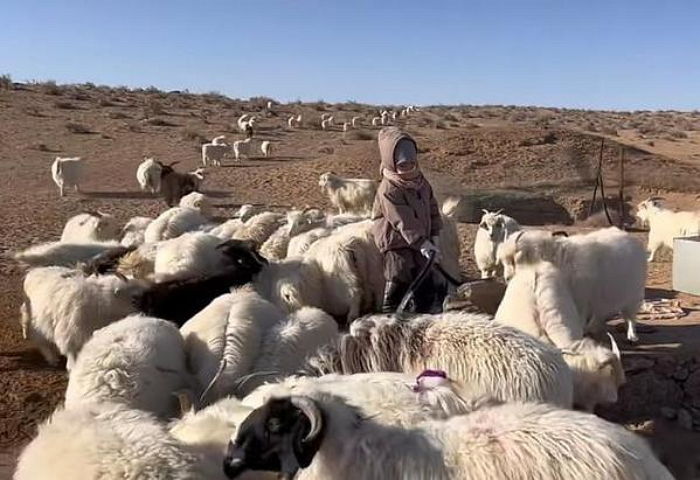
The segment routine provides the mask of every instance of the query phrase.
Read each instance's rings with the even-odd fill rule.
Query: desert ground
[[[12,252],[40,242],[58,239],[66,219],[80,212],[99,209],[113,214],[123,221],[135,215],[155,216],[167,208],[161,198],[140,192],[135,177],[136,166],[147,155],[166,163],[178,161],[177,170],[192,170],[200,164],[200,143],[222,134],[229,142],[243,137],[234,124],[241,113],[255,113],[259,118],[254,141],[271,140],[273,156],[263,159],[258,150],[239,162],[230,158],[220,167],[208,167],[203,191],[214,199],[218,218],[228,218],[244,202],[281,210],[308,205],[331,208],[318,185],[318,175],[329,170],[342,176],[378,178],[377,127],[370,126],[371,118],[386,107],[353,103],[275,103],[268,111],[266,98],[233,100],[216,93],[197,95],[184,92],[163,92],[153,88],[138,90],[86,85],[58,86],[53,82],[18,84],[5,79],[0,85],[0,436],[0,478],[10,477],[18,451],[35,435],[36,427],[61,402],[67,379],[64,368],[50,368],[35,349],[22,338],[18,320],[23,271],[11,258]],[[700,208],[700,112],[608,112],[529,107],[479,106],[425,107],[396,123],[414,135],[419,145],[420,163],[440,199],[460,194],[471,206],[501,208],[527,226],[575,232],[608,225],[596,202],[593,217],[588,216],[602,138],[602,161],[605,190],[615,221],[618,217],[619,158],[625,152],[624,221],[643,242],[647,233],[633,225],[634,204],[650,196],[664,196],[669,206],[681,209]],[[649,266],[647,298],[676,298],[688,315],[667,320],[642,317],[639,345],[629,345],[614,320],[610,326],[622,348],[627,380],[618,403],[597,413],[649,436],[658,452],[680,478],[699,478],[700,450],[700,398],[700,298],[672,291],[670,254]],[[83,156],[88,167],[82,193],[60,198],[48,169],[56,156]],[[464,279],[478,277],[471,251],[476,228],[469,208],[460,214],[461,261]],[[339,124],[361,115],[365,126],[343,132]],[[334,114],[336,126],[321,131],[319,116],[326,112]],[[302,113],[302,128],[288,129],[287,117]]]

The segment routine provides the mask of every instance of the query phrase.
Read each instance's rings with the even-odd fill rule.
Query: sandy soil
[[[365,127],[361,132],[321,131],[315,126],[322,111],[333,111],[338,122],[362,114],[368,121],[375,112],[363,105],[277,105],[272,112],[262,112],[262,101],[247,104],[213,97],[81,88],[60,90],[59,96],[39,85],[26,85],[12,91],[0,91],[0,253],[5,254],[35,243],[57,239],[66,219],[81,211],[99,209],[113,213],[123,220],[135,215],[155,215],[166,207],[162,201],[140,192],[134,176],[136,166],[146,154],[165,162],[178,161],[181,171],[198,165],[200,140],[224,133],[229,141],[242,136],[231,127],[239,113],[259,110],[262,118],[256,138],[273,141],[274,155],[268,159],[253,157],[208,170],[204,189],[217,203],[217,216],[227,217],[242,203],[257,203],[279,210],[308,205],[329,207],[317,185],[318,174],[328,171],[350,176],[377,177],[376,129]],[[509,123],[506,118],[495,118],[478,108],[471,111],[463,109],[443,123],[445,109],[426,110],[401,123],[419,139],[423,165],[439,196],[503,187],[550,195],[573,215],[589,197],[600,138],[579,129],[525,122]],[[61,402],[67,379],[63,369],[50,368],[22,337],[17,321],[23,271],[4,255],[0,259],[0,450],[0,478],[8,476],[18,451],[35,433],[36,426]],[[663,143],[650,150],[644,138],[624,130],[620,137],[608,137],[604,153],[605,175],[609,193],[615,191],[620,138],[627,146],[627,194],[633,204],[649,194],[666,193],[673,205],[697,209],[695,193],[700,191],[698,156],[693,152],[695,136],[664,149]],[[673,328],[659,325],[642,334],[641,347],[627,347],[630,351],[662,345],[700,346],[696,297],[681,295],[683,305],[693,311]],[[82,193],[59,198],[48,168],[56,155],[85,157],[89,168]],[[652,265],[648,281],[654,295],[671,295],[669,260]],[[470,252],[475,230],[474,225],[460,224],[464,274],[476,276]],[[290,132],[286,127],[287,114],[303,112],[306,127]],[[70,133],[69,123],[84,125],[91,133]],[[566,226],[571,231],[581,230],[579,226]]]

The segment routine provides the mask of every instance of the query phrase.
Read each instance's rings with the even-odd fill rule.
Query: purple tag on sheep
[[[419,380],[424,377],[436,377],[447,378],[447,375],[445,371],[441,370],[437,370],[427,369],[422,372],[422,373],[418,375],[417,380]]]

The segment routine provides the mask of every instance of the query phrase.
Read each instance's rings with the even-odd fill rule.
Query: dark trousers
[[[383,267],[385,282],[385,293],[382,311],[388,313],[396,310],[413,280],[417,278],[427,261],[418,250],[407,248],[386,251],[383,260]],[[444,295],[441,283],[436,277],[435,272],[430,271],[426,276],[421,284],[414,293],[414,310],[418,313],[427,313],[434,312],[437,304],[442,302]]]

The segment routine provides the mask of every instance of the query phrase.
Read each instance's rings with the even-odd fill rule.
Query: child
[[[429,253],[433,251],[439,256],[437,241],[442,222],[436,201],[431,187],[418,167],[416,142],[410,136],[396,127],[386,127],[379,132],[378,139],[381,161],[381,171],[382,179],[376,195],[373,210],[373,232],[375,242],[383,256],[383,265],[385,288],[382,311],[386,313],[395,312],[409,286],[424,266]],[[429,312],[435,297],[435,287],[431,271],[415,293],[416,312]]]

